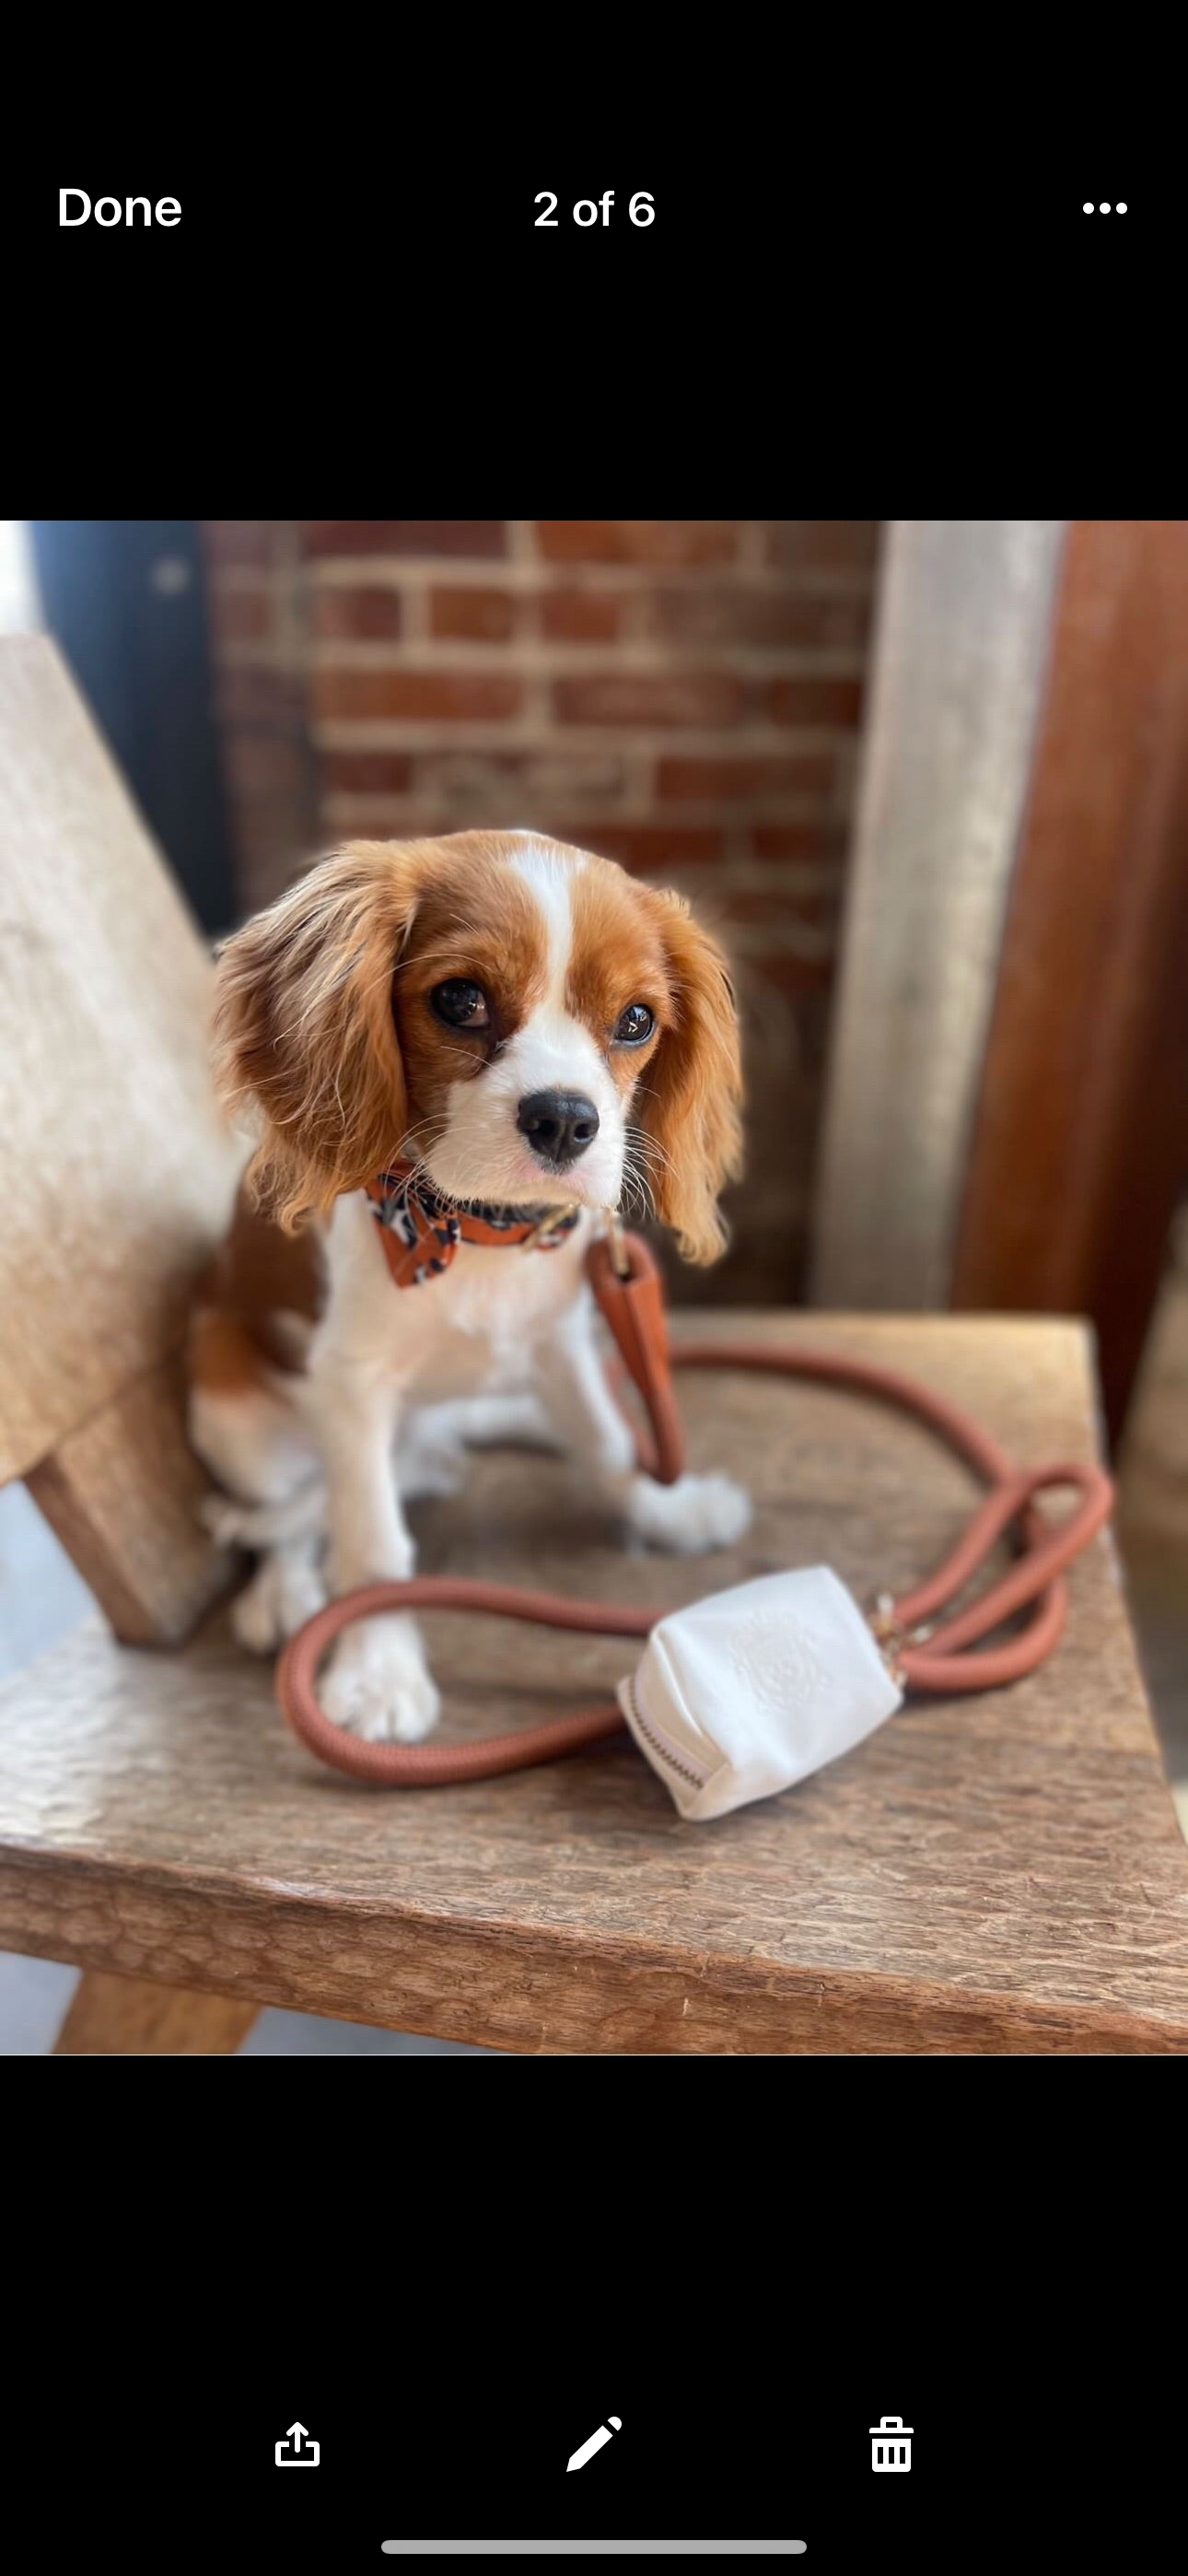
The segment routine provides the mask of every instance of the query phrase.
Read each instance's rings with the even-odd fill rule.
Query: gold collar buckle
[[[547,1213],[529,1235],[524,1238],[520,1248],[524,1253],[537,1247],[544,1237],[553,1232],[570,1215],[576,1212],[578,1203],[568,1203],[560,1208]]]

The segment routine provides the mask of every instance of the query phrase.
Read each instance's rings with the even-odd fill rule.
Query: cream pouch
[[[651,1632],[635,1674],[618,1685],[618,1698],[636,1743],[660,1776],[686,1820],[706,1820],[777,1793],[854,1747],[899,1708],[903,1701],[857,1603],[831,1568],[820,1566],[773,1574],[711,1596],[664,1617]]]

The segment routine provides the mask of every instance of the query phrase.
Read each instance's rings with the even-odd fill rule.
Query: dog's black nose
[[[558,1169],[575,1161],[593,1141],[599,1129],[599,1116],[594,1104],[586,1096],[550,1090],[544,1090],[524,1098],[519,1104],[517,1126],[535,1153]]]

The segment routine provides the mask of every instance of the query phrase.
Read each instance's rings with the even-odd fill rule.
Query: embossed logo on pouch
[[[784,1611],[777,1622],[764,1612],[754,1612],[740,1624],[730,1644],[736,1669],[757,1699],[779,1710],[807,1702],[828,1688],[827,1677],[810,1636]]]

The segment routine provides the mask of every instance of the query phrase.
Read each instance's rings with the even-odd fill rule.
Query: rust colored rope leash
[[[1020,1470],[993,1438],[962,1409],[904,1374],[847,1356],[727,1340],[691,1341],[669,1351],[658,1270],[640,1237],[596,1241],[586,1259],[591,1285],[650,1420],[653,1449],[641,1445],[641,1465],[667,1483],[683,1471],[683,1441],[670,1368],[733,1368],[815,1380],[865,1392],[919,1416],[984,1480],[990,1490],[957,1544],[933,1574],[895,1601],[882,1595],[869,1622],[898,1684],[912,1692],[953,1694],[1010,1683],[1036,1668],[1056,1646],[1068,1613],[1064,1573],[1109,1518],[1114,1490],[1103,1468],[1074,1461]],[[363,1741],[328,1721],[317,1703],[316,1674],[324,1651],[345,1626],[379,1611],[442,1608],[483,1612],[584,1633],[646,1638],[663,1613],[465,1579],[424,1577],[365,1586],[326,1605],[290,1640],[277,1665],[276,1688],[280,1708],[296,1734],[330,1766],[376,1786],[426,1786],[479,1779],[543,1762],[619,1733],[626,1724],[617,1704],[455,1747],[429,1748]],[[1022,1543],[1014,1566],[959,1614],[936,1626],[928,1624],[965,1586],[1012,1523]],[[1054,1527],[1035,1510],[1035,1496],[1059,1485],[1073,1488],[1081,1498],[1064,1523]],[[1033,1615],[1020,1631],[999,1644],[967,1652],[1029,1604]]]

